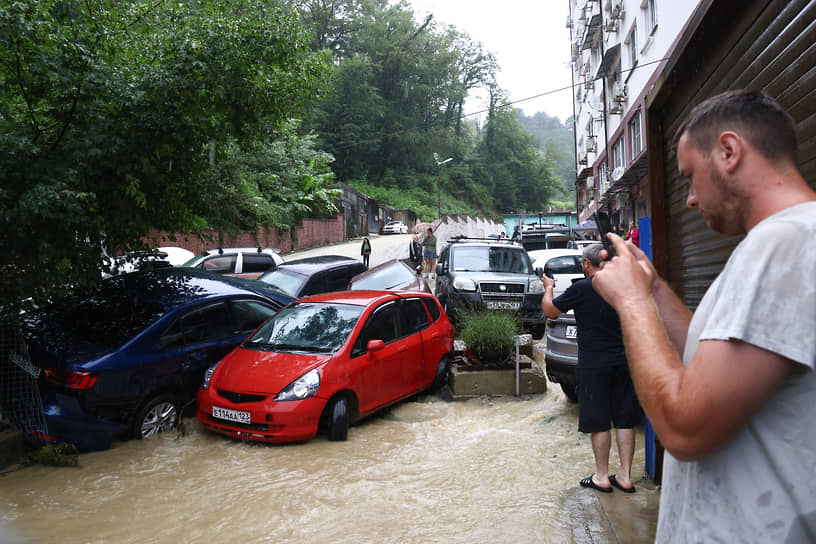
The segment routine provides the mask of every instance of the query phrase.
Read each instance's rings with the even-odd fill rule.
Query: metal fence
[[[38,386],[38,380],[41,370],[31,363],[26,343],[19,331],[13,324],[0,323],[0,421],[21,431],[30,439],[36,442],[47,442],[43,437],[48,434],[47,426],[42,409],[42,404]]]

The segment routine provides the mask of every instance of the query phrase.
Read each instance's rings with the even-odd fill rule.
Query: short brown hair
[[[675,134],[675,146],[684,132],[691,144],[704,155],[708,155],[714,147],[720,133],[730,130],[737,133],[744,138],[768,160],[774,162],[784,158],[795,164],[798,145],[793,119],[774,99],[761,92],[745,90],[732,90],[714,96],[695,106]]]

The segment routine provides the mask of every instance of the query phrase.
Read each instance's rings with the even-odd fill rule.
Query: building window
[[[629,128],[631,144],[632,158],[636,157],[643,149],[642,144],[641,110],[638,110],[629,123]]]
[[[616,168],[619,167],[624,168],[626,164],[625,159],[625,141],[622,136],[613,146],[613,154],[614,164]]]
[[[625,41],[627,50],[629,54],[630,67],[633,68],[637,65],[638,59],[637,34],[637,29],[636,25],[633,25],[631,30]]]
[[[658,22],[657,17],[656,0],[642,0],[641,7],[643,12],[645,29],[646,36],[651,36],[655,32]]]

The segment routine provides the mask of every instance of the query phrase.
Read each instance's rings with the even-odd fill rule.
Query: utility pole
[[[440,162],[439,159],[438,153],[434,152],[433,156],[438,168],[438,177],[437,181],[438,197],[438,216],[441,220],[441,166],[453,160],[452,156]]]

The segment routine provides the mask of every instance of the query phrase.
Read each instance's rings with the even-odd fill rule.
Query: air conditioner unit
[[[595,180],[594,176],[588,176],[586,179],[586,189],[590,189],[594,188],[594,184]]]
[[[619,81],[615,81],[612,87],[613,101],[621,103],[627,101],[627,86],[623,83]]]
[[[618,20],[614,18],[608,20],[605,26],[605,28],[606,32],[611,33],[616,33],[618,30]]]
[[[609,107],[608,112],[611,115],[619,115],[623,113],[623,106],[619,103],[615,102]]]
[[[585,82],[585,88],[589,90],[594,90],[595,82],[595,80],[593,79],[587,79]]]
[[[583,165],[586,166],[587,164],[587,155],[585,154],[579,156],[578,163],[579,165]]]
[[[587,140],[586,146],[586,150],[589,154],[589,152],[594,153],[597,151],[597,145],[596,140],[595,138],[591,138]]]

